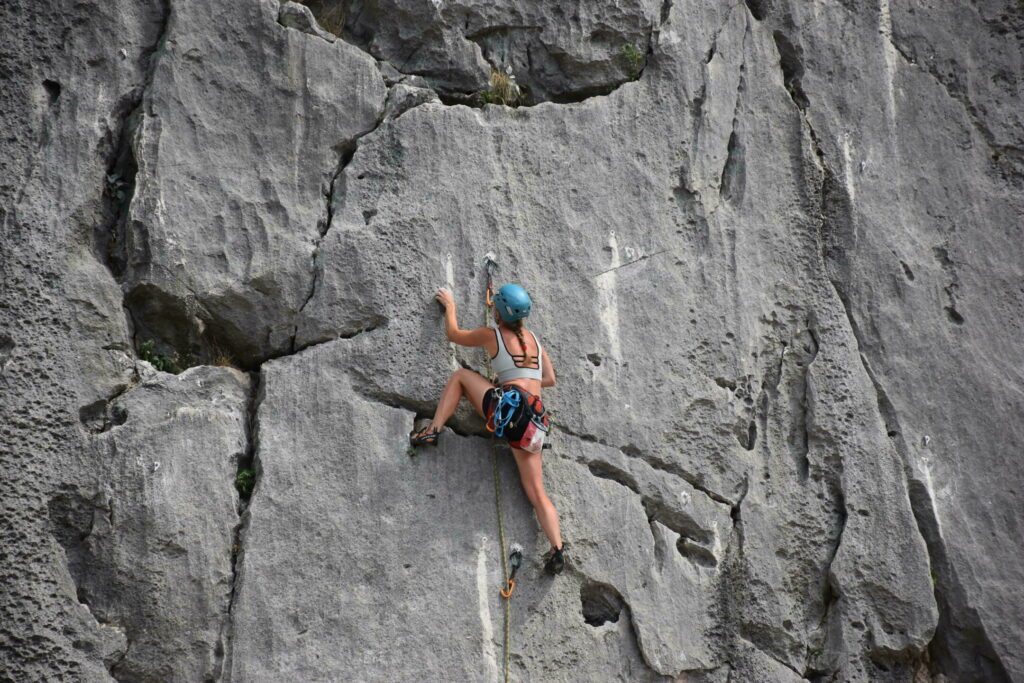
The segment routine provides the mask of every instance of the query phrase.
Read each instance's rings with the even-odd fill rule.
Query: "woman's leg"
[[[461,398],[465,396],[473,406],[477,413],[483,416],[482,402],[485,393],[494,387],[491,383],[478,373],[463,368],[454,372],[449,379],[440,397],[434,417],[429,428],[435,430],[440,430],[453,415]]]
[[[522,485],[529,500],[533,506],[540,525],[554,548],[562,548],[562,542],[557,511],[545,492],[542,477],[542,457],[540,453],[533,453],[513,448],[512,451],[518,466]]]

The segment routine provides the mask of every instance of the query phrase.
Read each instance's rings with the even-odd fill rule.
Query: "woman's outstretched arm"
[[[483,347],[487,341],[494,338],[494,331],[487,327],[482,327],[471,330],[461,330],[458,325],[456,306],[453,295],[447,288],[440,288],[434,297],[444,308],[446,336],[448,340],[462,346],[475,347]]]

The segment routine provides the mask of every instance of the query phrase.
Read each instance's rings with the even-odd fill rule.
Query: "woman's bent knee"
[[[473,371],[469,370],[465,368],[460,368],[453,373],[452,377],[457,379],[459,382],[465,386],[472,377],[477,374]]]

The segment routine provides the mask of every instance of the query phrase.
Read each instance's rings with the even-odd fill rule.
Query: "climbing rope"
[[[512,549],[515,556],[514,566],[510,574],[508,554],[506,552],[506,544],[501,496],[501,488],[499,464],[499,448],[498,441],[494,439],[492,451],[492,464],[495,499],[504,585],[499,591],[503,599],[504,615],[504,658],[503,670],[505,683],[509,682],[510,658],[511,604],[510,600],[516,584],[514,575],[518,565],[518,559],[521,555],[521,550]],[[493,313],[493,274],[497,267],[497,263],[493,254],[489,253],[485,256],[484,265],[486,276],[486,292],[483,325],[488,326]],[[493,382],[493,373],[490,361],[490,355],[484,350],[486,377]]]

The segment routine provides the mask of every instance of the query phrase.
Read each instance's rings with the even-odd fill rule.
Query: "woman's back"
[[[536,335],[524,327],[514,330],[505,325],[499,325],[495,330],[494,340],[485,347],[491,358],[492,369],[498,376],[498,384],[513,384],[521,387],[528,392],[536,395],[540,394],[543,369],[542,349]]]

